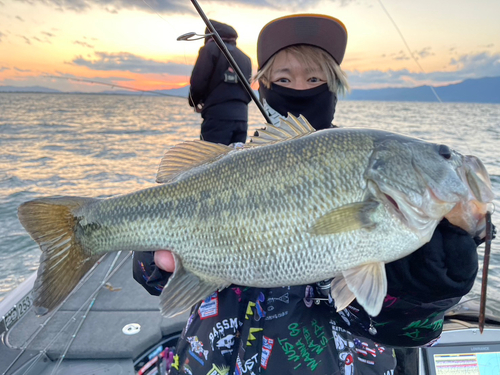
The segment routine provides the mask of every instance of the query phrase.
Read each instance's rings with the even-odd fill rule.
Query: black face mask
[[[268,105],[282,116],[286,117],[288,112],[292,113],[295,116],[303,115],[316,130],[324,129],[330,127],[334,116],[337,99],[336,95],[328,89],[328,85],[326,83],[314,88],[305,90],[297,90],[283,87],[272,83],[269,90],[264,85],[260,85],[259,91],[261,100],[265,99]]]

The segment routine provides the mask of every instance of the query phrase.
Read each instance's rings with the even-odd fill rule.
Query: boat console
[[[419,375],[487,375],[500,374],[500,323],[499,318],[487,313],[487,323],[482,335],[478,328],[477,316],[478,306],[477,301],[470,300],[461,304],[457,310],[448,314],[443,327],[443,332],[437,344],[431,347],[420,349],[419,362]]]

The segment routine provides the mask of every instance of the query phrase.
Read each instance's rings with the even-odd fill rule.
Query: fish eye
[[[440,155],[447,160],[451,158],[451,150],[448,146],[444,145],[440,145],[438,150],[439,154]]]

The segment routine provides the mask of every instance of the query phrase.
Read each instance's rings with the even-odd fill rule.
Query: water
[[[182,141],[198,139],[200,118],[190,109],[185,98],[125,96],[39,94],[0,94],[0,300],[38,268],[39,249],[26,233],[17,219],[17,207],[23,202],[37,197],[56,195],[73,195],[103,197],[129,192],[155,185],[155,175],[161,157],[166,149]],[[364,102],[342,101],[338,104],[335,122],[338,126],[376,128],[403,133],[431,141],[444,143],[466,154],[474,154],[482,159],[491,175],[496,197],[496,208],[500,206],[500,105],[492,104]],[[489,279],[488,306],[500,313],[500,241],[493,241]],[[251,104],[249,118],[249,134],[261,126],[262,118],[256,106]],[[481,269],[471,295],[476,296],[480,290]],[[500,226],[500,213],[493,214],[493,222]],[[481,265],[484,245],[479,248]]]

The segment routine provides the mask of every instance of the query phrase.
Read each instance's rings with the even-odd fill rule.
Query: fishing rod
[[[114,88],[119,88],[134,91],[154,94],[162,96],[175,97],[175,95],[168,94],[153,90],[145,90],[133,88],[121,85],[107,83],[93,80],[82,79],[70,77],[66,77],[49,75],[42,76],[46,78],[62,79],[71,80],[79,82],[83,82],[87,83],[103,85],[108,86]]]
[[[493,237],[493,233],[491,217],[491,213],[487,212],[485,217],[486,219],[486,226],[485,247],[483,263],[482,279],[481,290],[480,307],[479,312],[479,322],[478,326],[481,334],[483,333],[485,323],[486,315],[486,308],[487,286],[487,282],[491,249],[491,244]]]
[[[478,327],[481,334],[483,333],[486,317],[487,284],[489,268],[491,248],[491,244],[494,234],[491,218],[491,212],[486,212],[486,223],[485,250],[484,252],[482,276],[481,286],[480,303],[478,321]],[[411,57],[425,76],[426,73],[415,57],[398,26],[385,7],[382,2],[382,0],[377,0],[399,34]],[[440,97],[431,85],[429,86],[437,100],[441,103],[443,103]]]
[[[410,56],[419,68],[424,75],[428,75],[426,73],[418,61],[415,57],[405,38],[394,20],[389,13],[385,7],[382,2],[382,0],[378,0],[379,3],[386,14],[396,29],[408,51],[410,55]],[[441,99],[433,87],[433,86],[429,85],[429,87],[436,98],[440,103],[443,103]]]
[[[222,39],[196,0],[191,0],[191,1],[198,13],[205,23],[210,33],[208,34],[201,35],[191,32],[182,35],[177,38],[177,40],[184,41],[188,41],[200,39],[207,36],[211,36],[234,70],[243,86],[254,102],[264,117],[267,123],[272,123],[272,121],[252,89],[246,77],[244,76],[239,67],[227,48]],[[193,38],[194,36],[198,36],[198,38]]]

